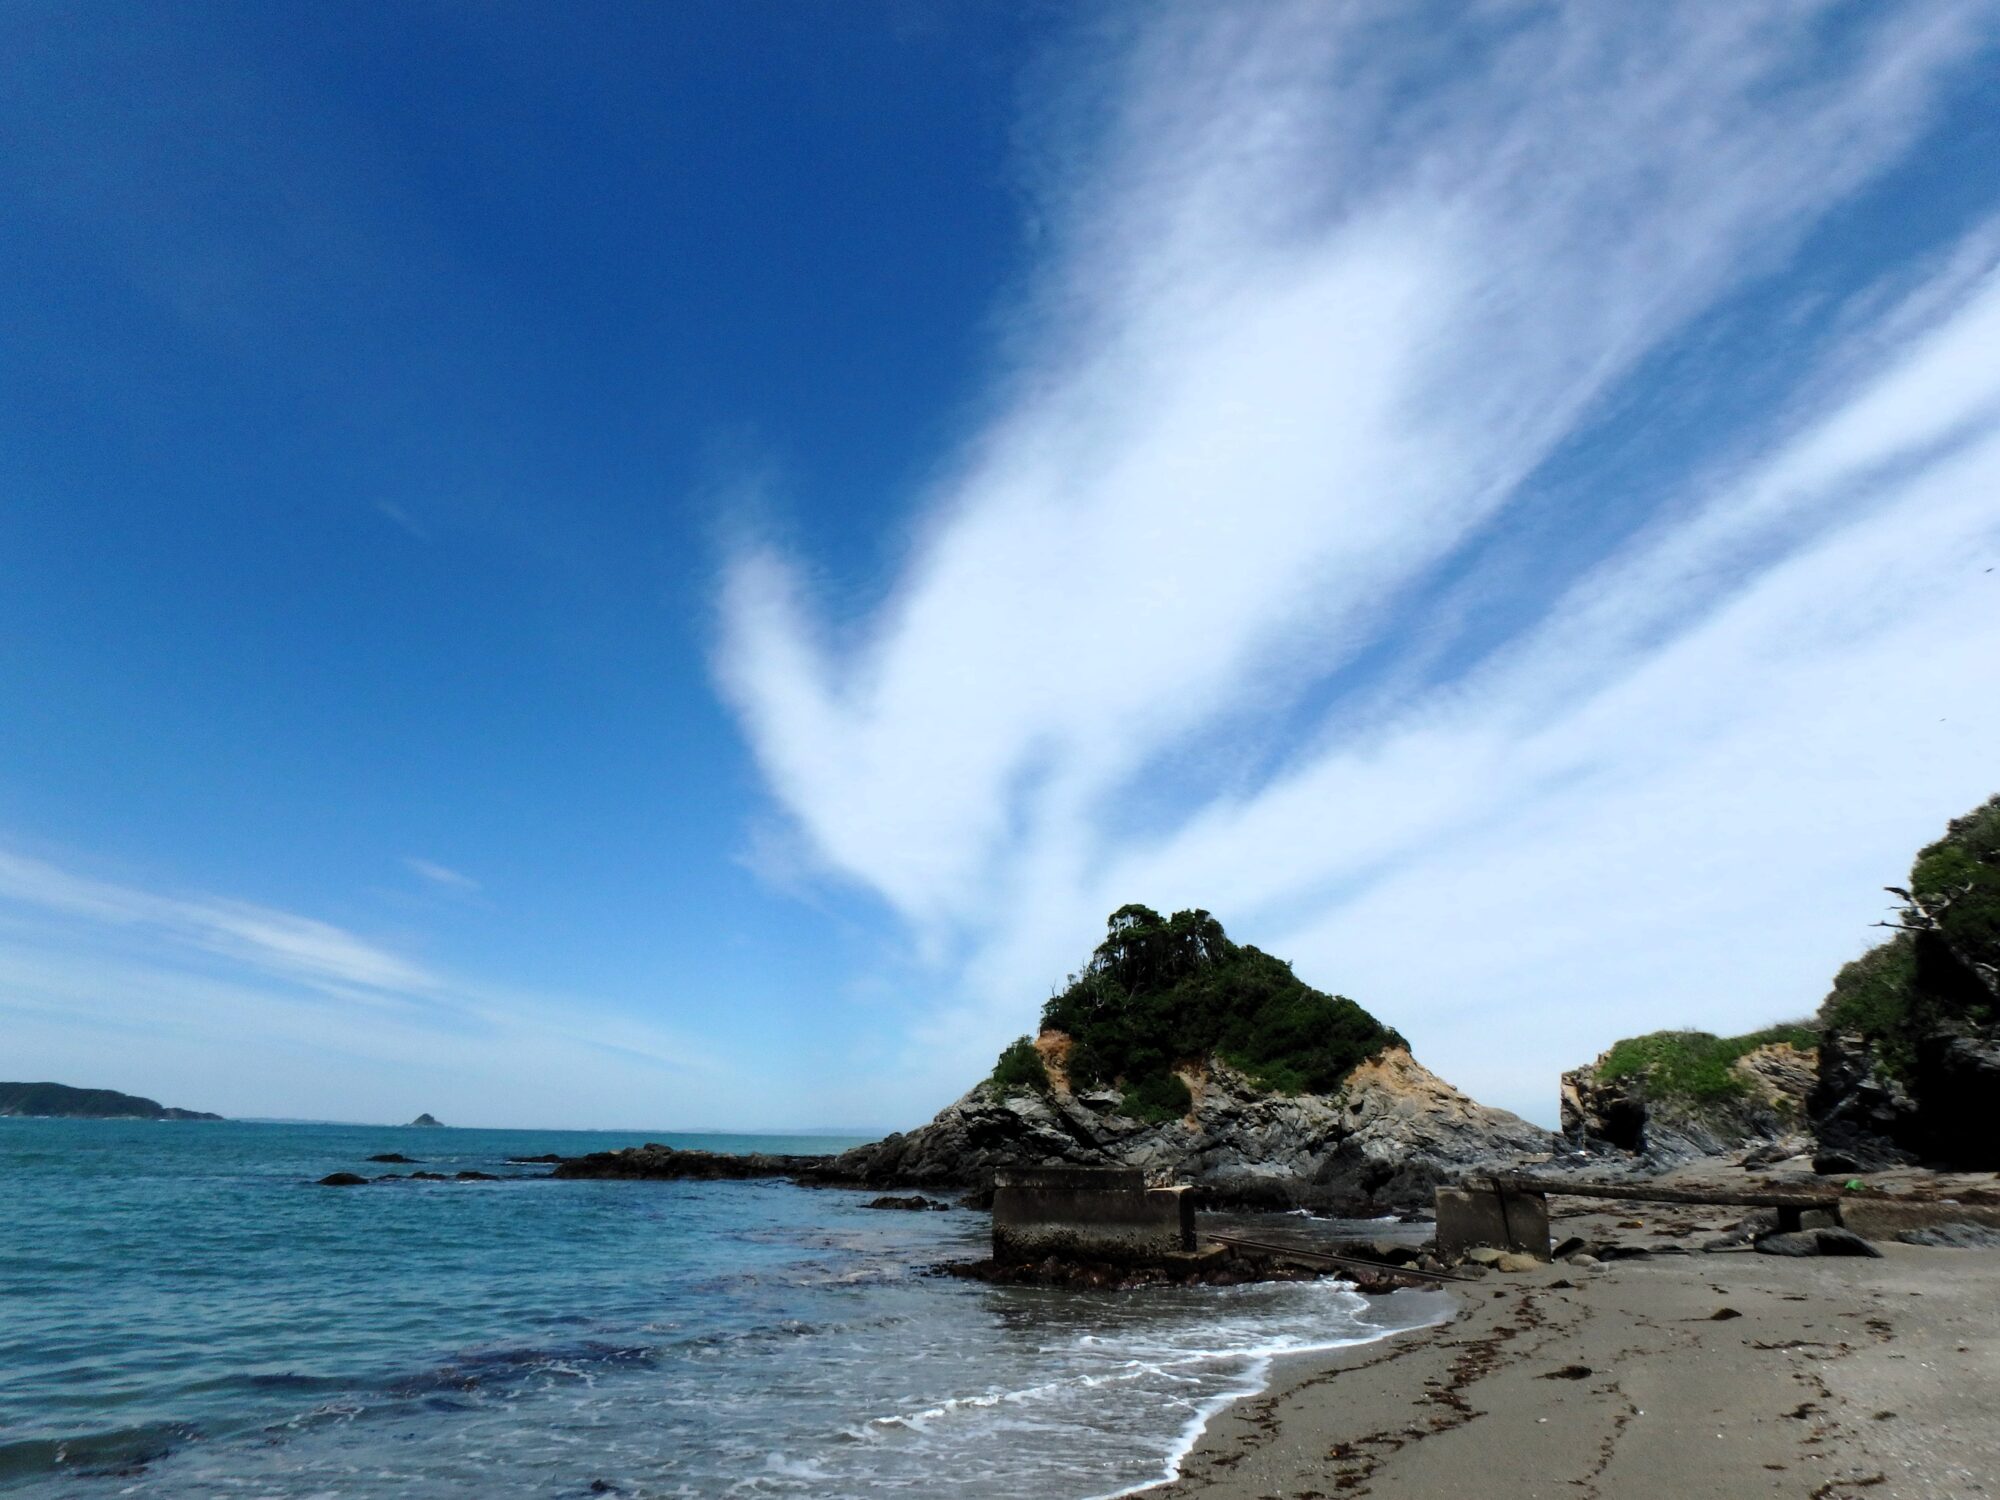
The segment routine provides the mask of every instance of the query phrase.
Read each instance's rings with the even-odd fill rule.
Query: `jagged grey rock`
[[[1182,1118],[1152,1124],[1126,1115],[1115,1091],[1071,1091],[1062,1075],[1060,1039],[1045,1033],[1040,1045],[1054,1061],[1049,1091],[1005,1094],[990,1082],[979,1084],[923,1127],[845,1153],[829,1162],[824,1179],[943,1188],[981,1188],[998,1169],[1055,1165],[1135,1167],[1155,1180],[1193,1183],[1212,1202],[1275,1207],[1315,1207],[1374,1212],[1428,1202],[1434,1188],[1470,1168],[1515,1162],[1549,1153],[1556,1143],[1549,1133],[1509,1113],[1480,1105],[1424,1069],[1403,1048],[1389,1048],[1355,1069],[1335,1095],[1284,1095],[1260,1089],[1241,1073],[1216,1060],[1181,1072],[1194,1104]]]

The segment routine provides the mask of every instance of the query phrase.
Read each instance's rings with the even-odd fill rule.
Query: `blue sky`
[[[0,213],[0,1075],[119,1087],[226,1113],[638,1127],[908,1126],[971,1082],[1126,901],[1196,905],[1399,1026],[1431,1066],[1483,1098],[1549,1119],[1556,1073],[1636,1029],[1747,1026],[1812,1009],[1921,841],[2000,783],[2000,194],[1991,7],[1919,5],[1026,7],[1009,5],[14,8],[0,22]]]

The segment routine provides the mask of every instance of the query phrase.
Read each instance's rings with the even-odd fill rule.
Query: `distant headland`
[[[30,1083],[0,1082],[0,1117],[74,1118],[79,1119],[222,1120],[218,1114],[162,1106],[156,1100],[105,1089],[84,1089],[50,1082]]]

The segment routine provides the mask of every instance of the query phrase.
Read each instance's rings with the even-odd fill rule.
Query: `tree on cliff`
[[[1873,1044],[1885,1066],[1904,1074],[1913,1067],[1920,1042],[1946,1028],[1991,1026],[2000,1016],[2000,795],[1949,824],[1944,838],[1918,852],[1907,887],[1888,888],[1904,904],[1891,925],[1897,935],[1841,969],[1819,1017],[1825,1030],[1859,1034]]]
[[[1126,905],[1109,917],[1106,935],[1082,970],[1043,1007],[1042,1026],[1071,1038],[1065,1069],[1078,1088],[1109,1084],[1123,1090],[1127,1112],[1154,1119],[1185,1112],[1191,1099],[1175,1068],[1217,1056],[1273,1091],[1332,1093],[1358,1063],[1404,1041],[1352,1000],[1319,992],[1296,977],[1288,963],[1229,939],[1221,924],[1204,909],[1183,910],[1166,919],[1143,905]],[[1021,1040],[1005,1052],[994,1079],[1004,1088],[1038,1086]]]

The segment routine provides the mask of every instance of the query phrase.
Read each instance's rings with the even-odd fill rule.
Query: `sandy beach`
[[[1163,1496],[1268,1497],[1534,1497],[1661,1496],[1940,1497],[2000,1493],[2000,1251],[1882,1245],[1883,1258],[1787,1260],[1746,1250],[1630,1258],[1587,1270],[1559,1264],[1461,1287],[1462,1313],[1450,1322],[1391,1341],[1281,1364],[1268,1391],[1218,1415]]]

